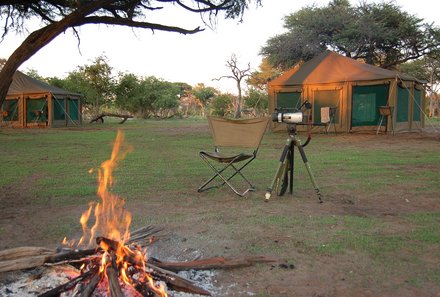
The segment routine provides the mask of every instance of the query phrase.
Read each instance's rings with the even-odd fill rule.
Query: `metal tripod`
[[[279,165],[274,178],[270,186],[267,190],[265,196],[267,202],[270,198],[274,190],[277,196],[283,196],[289,185],[289,191],[292,195],[293,191],[294,158],[294,147],[297,147],[305,166],[320,203],[322,203],[322,195],[314,177],[303,147],[307,145],[310,140],[310,135],[303,146],[300,140],[297,136],[297,131],[296,124],[287,124],[287,128],[289,136],[287,140],[281,156]]]

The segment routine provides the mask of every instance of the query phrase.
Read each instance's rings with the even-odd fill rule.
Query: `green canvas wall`
[[[277,98],[276,102],[277,102],[276,108],[298,108],[301,104],[300,95],[301,97],[301,92],[279,92],[281,93],[277,93]]]
[[[352,106],[352,121],[351,123],[352,127],[361,126],[374,126],[378,124],[379,120],[379,116],[378,106],[387,106],[388,97],[388,93],[389,85],[372,85],[370,86],[357,86],[353,87]]]

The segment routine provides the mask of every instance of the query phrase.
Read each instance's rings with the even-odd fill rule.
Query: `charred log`
[[[79,282],[86,280],[91,277],[98,272],[94,271],[89,271],[82,274],[68,282],[52,289],[40,295],[37,296],[40,297],[55,297],[60,296],[60,294],[70,290],[74,288]]]
[[[254,257],[250,257],[229,259],[221,257],[205,259],[183,262],[166,262],[150,257],[148,260],[148,265],[151,264],[164,269],[176,272],[181,271],[193,269],[194,270],[226,269],[235,268],[246,267],[251,266],[257,263],[271,262],[275,262],[277,260],[269,257],[261,256]]]

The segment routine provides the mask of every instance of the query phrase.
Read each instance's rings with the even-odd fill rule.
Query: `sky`
[[[236,55],[239,68],[244,70],[249,63],[252,71],[258,70],[262,57],[258,54],[269,38],[285,32],[283,18],[308,5],[315,4],[319,6],[326,6],[330,0],[262,0],[263,6],[257,8],[253,2],[246,12],[241,23],[236,20],[225,20],[222,16],[218,17],[217,24],[212,28],[206,27],[198,14],[190,13],[177,13],[175,8],[158,13],[157,11],[151,13],[152,17],[147,21],[156,21],[167,25],[180,26],[190,30],[200,26],[206,29],[202,32],[191,35],[183,35],[176,33],[100,25],[91,25],[83,26],[78,29],[80,41],[73,35],[72,30],[66,31],[24,63],[18,70],[25,71],[33,68],[43,77],[64,77],[79,66],[91,64],[96,57],[105,55],[115,74],[122,72],[134,73],[139,76],[153,76],[172,82],[185,82],[193,86],[199,83],[214,87],[224,92],[237,93],[235,82],[231,79],[224,78],[218,81],[214,79],[231,74],[225,64],[232,54]],[[438,13],[440,4],[437,0],[394,0],[402,9],[427,21],[440,25]],[[8,58],[15,48],[19,46],[26,36],[9,34],[0,45],[0,58]],[[353,5],[360,2],[351,0]],[[38,22],[31,28],[37,28]]]

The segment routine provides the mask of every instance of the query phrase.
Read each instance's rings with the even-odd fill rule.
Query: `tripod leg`
[[[267,190],[265,196],[265,201],[267,202],[270,198],[274,189],[277,193],[278,192],[280,187],[282,187],[286,172],[288,163],[287,164],[287,159],[288,153],[292,146],[292,140],[289,138],[287,141],[280,158],[280,162],[273,180],[270,186]]]
[[[309,164],[303,148],[299,140],[295,140],[295,145],[297,146],[302,158],[311,181],[319,200],[319,203],[322,203],[322,195],[314,177],[313,173]]]
[[[289,183],[289,190],[290,194],[293,194],[293,188],[294,162],[294,145],[292,141],[290,146],[289,163],[289,167],[290,165],[289,172],[290,176]]]

